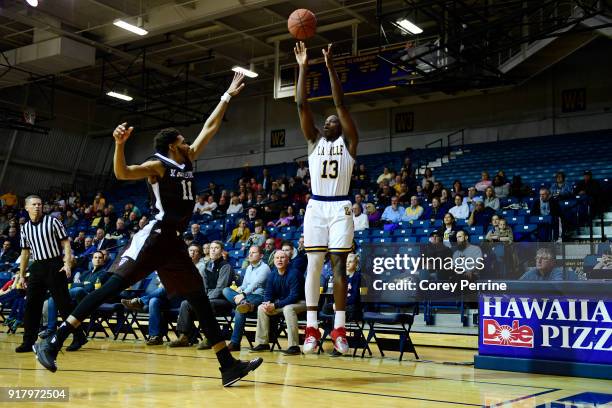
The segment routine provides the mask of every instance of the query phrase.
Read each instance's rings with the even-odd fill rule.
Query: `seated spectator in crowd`
[[[470,216],[469,205],[465,202],[464,202],[462,194],[455,194],[454,199],[455,207],[450,208],[448,212],[456,219],[466,219]]]
[[[268,222],[268,226],[277,227],[290,226],[295,217],[287,213],[289,212],[285,210],[281,210],[278,219]]]
[[[133,211],[129,213],[129,215],[127,221],[125,222],[125,226],[128,231],[138,230],[138,225],[140,217],[138,216],[136,212]]]
[[[228,207],[229,209],[229,204],[227,196],[222,194],[219,199],[218,205],[216,210],[214,212],[213,210],[213,215],[225,215],[227,212]]]
[[[92,268],[83,272],[78,272],[74,274],[72,283],[69,290],[69,294],[74,304],[77,304],[89,293],[106,282],[111,276],[106,270],[103,252],[97,251],[92,255]],[[45,338],[55,332],[57,327],[57,316],[58,312],[53,297],[49,297],[47,305],[47,329],[41,337]],[[72,342],[77,341],[78,337],[77,335]],[[82,343],[81,346],[86,343]]]
[[[263,252],[259,246],[254,245],[249,248],[249,254],[248,258],[249,264],[246,269],[241,285],[235,290],[228,287],[223,290],[223,295],[231,304],[235,305],[234,326],[229,346],[230,351],[240,351],[240,345],[246,321],[247,314],[254,311],[262,303],[267,280],[270,273],[270,269],[268,265],[262,261]]]
[[[437,182],[434,182],[431,190],[430,195],[431,198],[436,197],[440,198],[442,193],[443,186],[441,182],[435,181]]]
[[[388,167],[384,167],[383,172],[382,174],[378,176],[376,183],[379,184],[386,180],[386,181],[390,181],[391,180],[393,176],[391,173],[389,168]]]
[[[105,234],[109,234],[115,230],[115,225],[113,225],[109,216],[103,216],[102,221],[99,222],[97,226],[98,228],[102,228],[105,232]]]
[[[440,201],[438,197],[433,197],[431,201],[431,205],[426,208],[425,209],[422,219],[427,219],[432,221],[432,222],[438,219],[442,219],[445,213],[441,206]]]
[[[122,239],[129,239],[129,232],[127,228],[126,229],[126,224],[123,218],[118,218],[116,222],[116,229],[111,233],[106,233],[105,239],[109,241],[109,245],[107,248],[114,247],[118,246],[118,241]]]
[[[103,215],[101,210],[95,212],[95,216],[92,218],[90,226],[92,227],[96,227],[96,228],[100,226],[100,224],[103,224]]]
[[[2,247],[0,250],[0,265],[12,264],[16,261],[19,256],[19,252],[13,249],[12,245],[10,240],[4,240]]]
[[[453,197],[459,194],[459,196],[460,194],[463,198],[466,194],[463,188],[462,184],[460,180],[454,180],[453,185],[451,192]]]
[[[440,205],[444,212],[448,212],[448,210],[454,206],[454,202],[452,201],[451,194],[450,190],[446,188],[442,188],[440,191]]]
[[[356,166],[355,165],[356,169],[354,172],[355,180],[355,187],[360,188],[366,187],[369,185],[370,181],[370,177],[368,172],[364,164],[362,162],[358,167]]]
[[[523,198],[532,195],[532,188],[524,184],[520,175],[515,175],[512,179],[510,186],[510,196],[518,198]]]
[[[207,242],[208,242],[208,240],[205,235],[201,232],[201,228],[199,224],[194,222],[191,226],[192,243],[194,243],[198,245],[202,245]]]
[[[423,189],[427,190],[427,183],[428,181],[432,188],[435,181],[435,177],[431,168],[426,168],[422,180],[421,185]],[[428,194],[431,190],[431,187],[428,192]]]
[[[376,195],[377,201],[378,201],[378,205],[383,206],[389,206],[391,202],[391,198],[392,198],[394,194],[394,190],[391,189],[386,181],[383,181]]]
[[[246,243],[250,236],[250,231],[248,227],[245,219],[239,219],[236,227],[232,231],[231,235],[227,242],[233,244],[239,242]]]
[[[297,177],[303,180],[309,173],[309,170],[304,161],[299,161],[298,164],[298,168],[296,172],[296,177]]]
[[[486,227],[489,223],[493,214],[494,214],[494,210],[489,207],[485,207],[483,202],[481,200],[480,202],[476,202],[475,207],[467,221],[468,225],[473,226],[481,226]]]
[[[493,214],[491,218],[490,224],[487,228],[487,233],[494,230],[498,227],[500,218],[497,214]]]
[[[104,229],[100,228],[96,229],[96,234],[93,240],[93,247],[95,247],[95,250],[100,251],[104,249],[106,249],[114,245],[115,241],[106,238]]]
[[[209,261],[210,259],[210,243],[206,243],[202,245],[202,259],[205,263]]]
[[[238,196],[233,196],[230,201],[230,204],[226,212],[228,214],[241,214],[243,211],[243,207]]]
[[[366,203],[364,197],[361,193],[357,193],[356,195],[355,193],[355,198],[354,203],[362,207],[362,212],[366,213],[367,209],[366,207]]]
[[[439,259],[443,260],[452,257],[452,250],[443,243],[443,234],[439,229],[430,234],[429,239],[429,244],[425,247],[423,255],[429,259]],[[454,271],[445,269],[442,263],[431,262],[426,265],[427,269],[421,276],[422,279],[436,278],[438,280],[452,280],[457,276]]]
[[[400,190],[398,194],[399,202],[402,206],[410,205],[410,199],[411,197],[410,192],[406,183],[402,183],[400,187]]]
[[[483,200],[482,196],[477,195],[477,191],[475,187],[469,187],[468,189],[468,193],[467,197],[464,198],[464,200],[469,207],[471,213],[474,209],[475,205],[475,203],[484,201]]]
[[[603,204],[602,190],[600,185],[598,181],[593,179],[591,170],[584,171],[583,179],[577,183],[575,188],[574,193],[578,195],[588,195],[591,200],[592,213],[596,215],[600,213],[603,209]]]
[[[251,351],[270,351],[269,341],[270,327],[270,317],[281,313],[284,315],[288,336],[288,347],[284,354],[293,355],[301,354],[299,347],[298,314],[306,311],[306,303],[300,296],[302,284],[296,269],[289,268],[289,258],[283,250],[277,250],[274,254],[274,267],[268,277],[263,301],[258,308],[258,317],[255,340],[256,344]]]
[[[512,229],[508,226],[507,221],[503,218],[499,218],[498,222],[498,226],[488,232],[485,238],[487,242],[494,242],[513,243],[513,233]]]
[[[359,264],[360,260],[358,254],[351,253],[347,255],[346,266],[347,293],[346,308],[346,321],[349,322],[361,319],[362,315],[362,309],[360,289],[361,285],[361,274],[359,270]],[[325,303],[322,309],[327,314],[332,316],[335,312],[335,304],[331,300]]]
[[[445,246],[450,247],[456,242],[456,235],[461,229],[458,227],[456,225],[455,219],[452,214],[448,213],[443,216],[443,225],[436,231],[439,235],[443,237],[443,242]]]
[[[427,194],[421,185],[417,185],[416,188],[416,194],[417,198],[421,201],[423,200],[427,200],[428,196]]]
[[[555,253],[553,247],[543,247],[536,250],[535,267],[528,270],[518,280],[531,281],[575,281],[579,279],[575,272],[569,269],[564,273],[563,268],[556,266]]]
[[[206,199],[204,195],[199,195],[195,204],[194,207],[193,213],[196,214],[202,214],[206,207]]]
[[[487,171],[483,171],[481,174],[481,180],[476,183],[475,186],[476,190],[480,192],[484,192],[486,189],[492,185],[492,183],[489,177],[489,173]]]
[[[500,206],[499,198],[496,197],[493,187],[489,187],[485,190],[485,194],[484,203],[486,209],[486,207],[490,208],[495,211],[499,210]]]
[[[402,181],[400,175],[398,175],[390,182],[390,186],[394,189],[395,193],[395,195],[399,196],[401,192]]]
[[[24,318],[26,300],[25,295],[25,288],[20,287],[18,283],[18,271],[0,288],[0,305],[6,309],[10,308],[11,312],[4,322],[5,325],[9,327],[9,332],[15,333],[18,327],[19,327],[23,324]]]
[[[549,189],[554,199],[560,198],[564,198],[568,197],[572,195],[572,187],[566,181],[566,177],[563,171],[558,171],[555,176],[555,182],[551,184],[550,189]]]
[[[214,195],[209,195],[207,201],[204,206],[205,207],[201,210],[201,214],[205,215],[212,216],[214,211],[217,209],[218,205],[214,200]]]
[[[273,254],[276,248],[275,243],[275,239],[273,238],[267,238],[264,244],[263,253],[263,260],[270,266],[274,265],[273,264],[274,258]]]
[[[254,232],[250,235],[245,244],[247,248],[253,245],[260,247],[264,244],[267,237],[267,233],[264,228],[262,220],[257,220],[254,224]]]
[[[612,242],[608,242],[610,243],[601,244],[601,246],[605,246],[601,252],[601,257],[597,261],[593,268],[595,270],[601,270],[601,269],[605,270],[612,269]]]
[[[210,243],[210,259],[205,265],[203,278],[205,290],[211,304],[212,309],[215,314],[225,313],[231,310],[231,304],[223,297],[223,289],[229,287],[234,277],[234,272],[232,266],[222,257],[223,251],[223,243],[219,241],[214,241]],[[190,344],[189,340],[194,328],[194,321],[196,318],[195,311],[187,300],[181,301],[177,325],[177,330],[179,337],[168,345],[171,347],[186,347]],[[198,350],[204,350],[212,348],[212,344],[205,338],[198,346]]]
[[[381,213],[377,210],[375,205],[372,203],[367,203],[366,206],[366,213],[368,217],[368,222],[370,226],[374,226],[379,224],[379,221],[381,221]]]
[[[499,198],[505,198],[509,196],[510,190],[510,184],[505,182],[505,181],[501,176],[497,175],[496,175],[493,180],[492,186],[494,190],[495,196]]]
[[[473,245],[469,242],[469,236],[467,232],[463,230],[461,230],[456,233],[456,240],[457,244],[456,249],[453,253],[453,260],[457,263],[458,258],[471,259],[474,261],[467,263],[464,262],[465,272],[461,275],[471,281],[476,281],[479,277],[478,262],[476,261],[478,258],[483,259],[483,253],[479,246]]]
[[[561,210],[559,205],[557,201],[552,198],[550,191],[546,188],[541,188],[539,191],[539,200],[535,200],[532,207],[531,212],[532,215],[543,216],[550,215],[554,217],[559,217],[561,214]]]
[[[423,207],[419,205],[419,201],[416,195],[410,198],[410,206],[406,208],[402,217],[402,221],[406,221],[407,222],[412,223],[417,220],[422,216],[424,211]]]
[[[78,221],[78,217],[75,215],[73,211],[69,209],[69,210],[66,211],[66,215],[64,219],[64,225],[67,229],[70,228],[75,227]]]
[[[405,212],[405,209],[399,205],[399,200],[397,196],[393,196],[391,199],[391,204],[387,207],[385,209],[381,217],[382,221],[387,224],[391,223],[396,224],[400,222]]]
[[[356,203],[352,207],[353,211],[354,231],[360,231],[365,230],[369,228],[369,224],[367,215],[362,212],[362,206]]]
[[[249,207],[247,211],[247,216],[246,221],[248,226],[250,230],[254,230],[254,225],[256,221],[260,220],[257,215],[257,209],[253,207]]]

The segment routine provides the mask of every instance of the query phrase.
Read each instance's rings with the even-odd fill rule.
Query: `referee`
[[[28,213],[30,220],[21,227],[21,252],[18,284],[25,288],[25,275],[31,251],[35,262],[29,267],[30,273],[27,285],[23,343],[14,350],[19,353],[31,351],[36,341],[41,317],[43,304],[46,298],[46,292],[49,290],[64,320],[68,317],[72,309],[70,296],[68,290],[68,279],[71,275],[71,266],[72,256],[70,243],[63,225],[58,219],[42,213],[42,199],[36,195],[29,195],[25,201],[25,208]],[[78,350],[87,341],[83,331],[76,331],[70,351]],[[64,256],[62,261],[62,246],[64,251]]]

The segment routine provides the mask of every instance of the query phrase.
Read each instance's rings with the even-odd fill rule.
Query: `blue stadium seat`
[[[407,237],[409,236],[403,236],[401,237],[394,237],[393,242],[404,243],[417,243],[417,237],[413,236]]]

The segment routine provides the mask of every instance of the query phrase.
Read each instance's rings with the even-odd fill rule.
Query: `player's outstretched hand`
[[[113,133],[113,136],[117,144],[122,144],[126,142],[126,141],[130,136],[134,128],[132,127],[127,128],[127,122],[125,122],[117,126]]]
[[[294,53],[296,58],[297,63],[302,66],[307,66],[308,62],[307,50],[303,41],[300,41],[295,45],[294,49]]]
[[[233,97],[239,94],[244,87],[245,85],[243,82],[244,78],[244,74],[240,73],[235,73],[232,82],[229,87],[227,91],[227,93],[231,95]]]
[[[329,43],[327,49],[322,49],[322,52],[325,59],[326,66],[329,68],[329,67],[333,67],[333,62],[334,64],[333,58],[332,45],[333,44]]]

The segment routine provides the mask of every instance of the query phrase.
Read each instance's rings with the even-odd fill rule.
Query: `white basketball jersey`
[[[322,136],[308,158],[311,181],[311,187],[314,195],[327,196],[348,196],[353,168],[355,161],[349,152],[343,137],[339,137],[333,142],[328,141]]]

